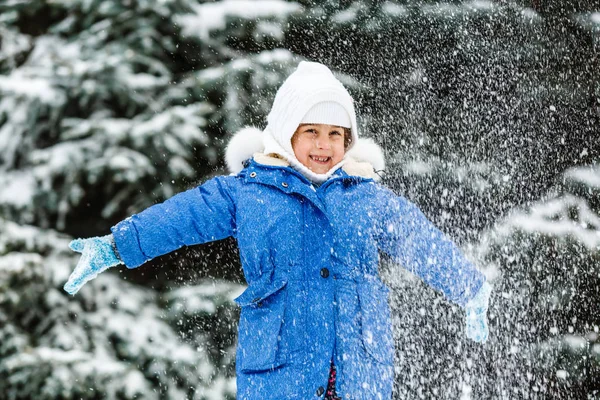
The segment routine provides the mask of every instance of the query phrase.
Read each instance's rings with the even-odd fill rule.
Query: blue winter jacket
[[[180,248],[233,236],[238,242],[241,262],[248,287],[235,301],[241,306],[236,363],[238,400],[297,399],[324,398],[332,357],[337,369],[337,393],[343,399],[390,399],[392,394],[394,353],[388,291],[378,275],[379,251],[385,252],[401,265],[416,274],[455,303],[463,306],[478,291],[485,279],[448,239],[427,220],[417,207],[372,180],[349,175],[341,169],[319,187],[315,187],[303,176],[290,167],[270,166],[251,161],[239,175],[217,177],[196,188],[177,195],[121,222],[112,229],[120,256],[128,267],[135,267],[153,258]]]

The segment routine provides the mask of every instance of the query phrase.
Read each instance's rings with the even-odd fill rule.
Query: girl
[[[153,258],[179,248],[233,236],[238,240],[241,262],[248,287],[235,301],[241,306],[236,363],[238,399],[391,399],[394,354],[387,288],[378,277],[378,251],[384,251],[399,263],[445,294],[448,299],[466,308],[467,336],[482,343],[487,337],[486,311],[491,288],[483,276],[440,231],[435,228],[415,206],[377,183],[375,169],[357,149],[366,145],[370,155],[381,156],[381,151],[372,143],[359,143],[353,99],[326,66],[316,63],[302,62],[278,90],[264,132],[245,129],[233,138],[227,150],[227,162],[236,174],[217,177],[196,188],[177,195],[121,222],[112,228],[112,235],[72,241],[70,248],[83,254],[64,288],[72,294],[105,269],[123,263],[129,268],[134,268]],[[243,154],[257,138],[260,152]],[[384,166],[380,158],[375,163],[376,169]]]

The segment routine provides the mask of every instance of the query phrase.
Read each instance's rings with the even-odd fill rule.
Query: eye
[[[312,134],[316,133],[316,130],[314,128],[309,128],[307,129],[303,132],[312,133]]]
[[[330,135],[335,135],[339,136],[343,134],[339,131],[335,130],[336,131],[332,131],[331,130]]]

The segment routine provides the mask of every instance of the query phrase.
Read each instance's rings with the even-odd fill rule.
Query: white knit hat
[[[277,92],[270,112],[267,118],[268,123],[264,133],[265,154],[276,153],[286,158],[294,168],[299,170],[310,179],[317,182],[325,181],[334,171],[342,165],[343,161],[326,174],[316,174],[300,163],[295,157],[291,142],[291,138],[300,124],[307,122],[307,119],[319,118],[311,123],[324,123],[350,128],[352,139],[347,150],[349,150],[358,139],[356,117],[352,98],[342,84],[325,65],[319,63],[302,61],[296,70],[285,81]]]
[[[352,128],[352,123],[347,111],[345,110],[343,106],[336,102],[330,101],[326,101],[315,104],[304,116],[300,122],[302,124],[324,124],[348,128]]]

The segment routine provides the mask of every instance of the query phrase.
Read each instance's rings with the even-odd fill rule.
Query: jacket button
[[[288,187],[288,183],[284,182],[282,182],[282,186],[286,188]]]
[[[251,175],[249,176],[253,178],[256,177],[257,173],[256,175],[256,172],[252,172],[249,174]]]
[[[325,391],[323,387],[322,386],[318,388],[316,392],[316,395],[319,396],[323,395],[324,391]]]
[[[324,278],[328,278],[329,276],[329,270],[326,268],[322,268],[320,272],[320,275]]]

